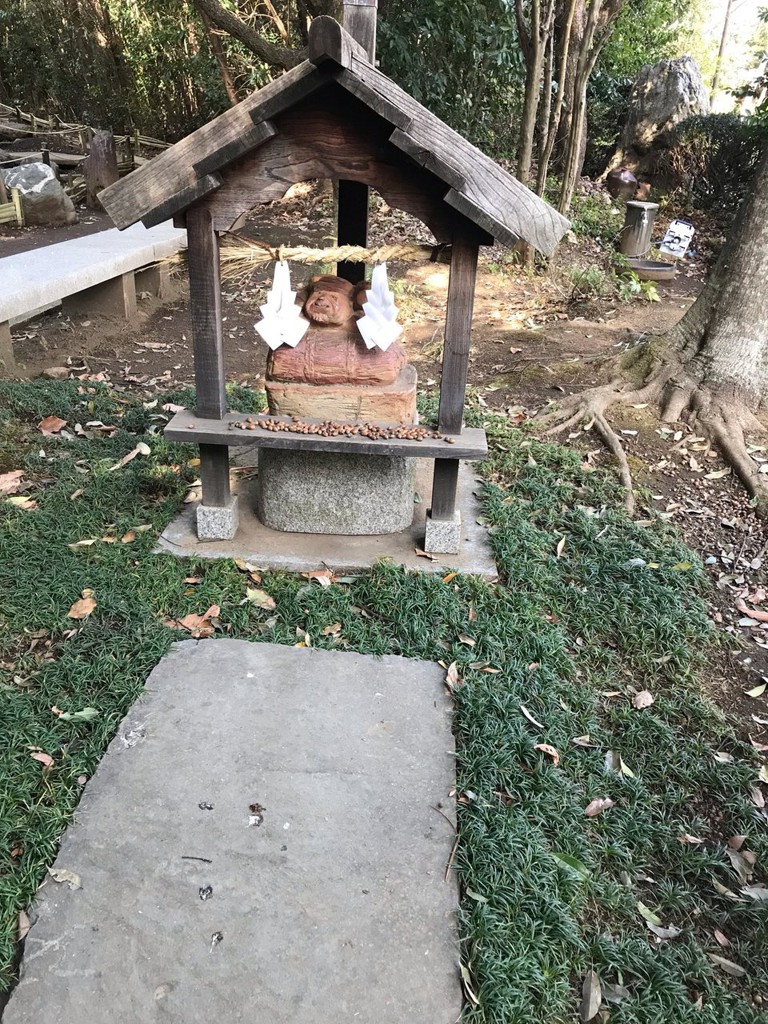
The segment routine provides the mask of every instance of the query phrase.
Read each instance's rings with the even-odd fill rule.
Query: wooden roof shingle
[[[514,245],[520,238],[549,255],[570,226],[568,221],[499,165],[453,130],[370,63],[365,52],[333,18],[321,17],[311,22],[308,59],[242,101],[101,193],[100,200],[118,228],[126,228],[140,219],[149,225],[178,212],[221,185],[220,170],[273,137],[278,130],[270,120],[333,81],[394,127],[389,140],[408,157],[446,183],[445,202],[504,244]]]

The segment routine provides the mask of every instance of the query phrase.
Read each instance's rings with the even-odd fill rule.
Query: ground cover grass
[[[101,385],[66,383],[0,384],[0,472],[25,468],[37,507],[28,511],[0,501],[0,979],[12,982],[18,914],[30,902],[89,775],[156,661],[180,635],[164,622],[219,604],[216,635],[454,662],[460,841],[455,862],[462,884],[461,926],[468,1023],[567,1022],[577,1019],[583,979],[594,970],[611,1002],[603,1002],[603,1018],[621,1024],[663,1021],[756,1024],[768,993],[766,905],[744,895],[725,846],[737,834],[758,860],[752,885],[765,878],[768,828],[751,799],[761,762],[704,696],[697,674],[717,638],[707,620],[705,578],[698,560],[665,525],[642,527],[625,517],[612,475],[593,470],[576,451],[544,443],[486,414],[493,452],[485,465],[484,512],[503,577],[495,586],[472,577],[417,574],[386,564],[325,588],[301,576],[265,573],[258,584],[276,601],[274,610],[242,602],[254,581],[231,561],[182,560],[151,553],[155,537],[178,508],[196,471],[193,449],[167,443],[157,432],[161,407],[142,402]],[[69,428],[95,420],[119,427],[113,437],[42,438],[35,424],[48,414],[66,418]],[[92,590],[97,608],[83,621],[66,615],[84,590]],[[638,903],[681,935],[661,940],[649,929]],[[595,798],[611,798],[615,805],[592,819],[583,812]],[[99,715],[85,722],[57,717],[52,707],[71,714],[93,707]],[[140,438],[151,451],[113,470]],[[655,696],[652,707],[636,710],[632,697],[643,688]],[[714,954],[735,963],[737,977],[709,958]],[[535,745],[545,743],[558,752],[559,763]],[[235,391],[233,404],[261,401]],[[86,538],[97,542],[74,550],[67,546]],[[715,928],[732,943],[718,946]],[[49,767],[31,755],[49,754]],[[679,842],[684,833],[703,842]]]

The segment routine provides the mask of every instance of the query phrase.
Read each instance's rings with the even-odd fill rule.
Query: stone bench
[[[12,345],[10,325],[62,303],[66,312],[78,315],[106,314],[130,319],[136,313],[136,292],[147,291],[162,298],[169,296],[169,271],[160,262],[186,246],[186,231],[174,228],[170,221],[149,229],[138,223],[123,231],[112,229],[0,258],[0,372],[13,373],[16,368]]]

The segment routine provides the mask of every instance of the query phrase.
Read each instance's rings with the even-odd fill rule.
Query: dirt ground
[[[516,423],[562,397],[611,378],[618,355],[650,334],[663,333],[687,311],[706,277],[707,265],[696,257],[683,263],[674,282],[658,285],[659,302],[575,301],[568,268],[600,265],[605,251],[590,239],[566,240],[548,271],[529,276],[511,263],[509,252],[498,248],[483,251],[478,279],[468,384],[482,406],[507,413]],[[663,517],[676,525],[687,542],[700,552],[714,584],[712,618],[733,640],[711,666],[710,683],[716,700],[733,716],[744,736],[768,743],[768,691],[753,698],[744,692],[768,681],[768,604],[768,585],[762,563],[768,560],[768,530],[750,508],[748,498],[705,438],[695,435],[686,424],[660,424],[651,408],[614,409],[611,420],[620,432],[639,491],[637,518]],[[143,391],[192,383],[191,329],[186,304],[184,270],[179,267],[177,300],[164,304],[146,295],[140,296],[138,319],[132,324],[100,318],[74,320],[56,312],[13,328],[17,359],[32,377],[53,366],[67,366],[73,377],[108,380],[116,386]],[[389,267],[410,358],[417,366],[421,390],[433,394],[439,385],[448,267],[439,264],[393,265]],[[260,270],[246,279],[224,281],[223,321],[228,378],[244,385],[259,386],[267,351],[254,330],[269,273]],[[309,188],[266,208],[247,225],[247,235],[268,243],[328,245],[332,237],[331,196]],[[87,214],[76,228],[44,230],[0,228],[0,257],[108,226],[103,216]],[[433,239],[421,224],[378,201],[371,225],[371,244]],[[577,430],[560,439],[588,453],[592,461],[609,462],[595,435]],[[752,456],[768,472],[768,452],[756,440]],[[306,275],[294,269],[294,284]]]

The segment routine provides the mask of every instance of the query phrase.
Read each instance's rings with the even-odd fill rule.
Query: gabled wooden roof
[[[389,139],[402,153],[446,183],[445,202],[501,242],[513,246],[520,238],[549,255],[570,225],[564,217],[371,65],[364,50],[333,18],[319,17],[311,23],[308,59],[211,121],[100,194],[100,200],[118,228],[124,228],[142,219],[148,226],[174,215],[221,185],[220,170],[273,137],[278,130],[270,120],[333,81],[394,127]]]

